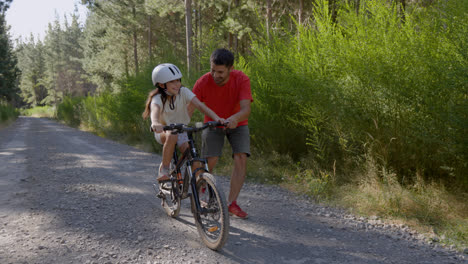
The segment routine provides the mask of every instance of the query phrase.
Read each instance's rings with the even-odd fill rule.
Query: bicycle
[[[169,179],[154,185],[159,197],[162,201],[162,206],[168,215],[175,218],[179,215],[182,200],[189,197],[191,202],[191,211],[194,217],[198,232],[206,246],[213,250],[218,250],[222,248],[228,238],[229,230],[229,220],[228,209],[221,186],[217,185],[214,176],[208,172],[207,160],[199,157],[193,136],[193,134],[207,128],[221,126],[223,125],[219,122],[211,121],[195,127],[182,124],[172,124],[164,127],[164,131],[172,131],[172,135],[187,132],[189,142],[189,146],[179,158],[177,154],[177,148],[175,149],[171,163]]]

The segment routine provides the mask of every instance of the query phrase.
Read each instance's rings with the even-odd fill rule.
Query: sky
[[[37,40],[38,35],[41,40],[43,40],[49,23],[53,23],[57,18],[56,14],[58,14],[60,23],[63,23],[65,14],[67,15],[68,21],[71,21],[71,15],[75,8],[75,3],[78,8],[80,18],[79,19],[80,23],[83,25],[86,18],[87,8],[80,4],[81,0],[13,0],[9,8],[6,12],[6,23],[11,26],[9,33],[13,41],[22,35],[23,42],[29,39],[30,33],[32,33]]]

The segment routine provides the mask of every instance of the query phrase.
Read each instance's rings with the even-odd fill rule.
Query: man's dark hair
[[[210,62],[214,63],[216,65],[224,65],[229,68],[229,67],[233,66],[234,61],[234,57],[233,53],[228,50],[224,48],[219,48],[221,49],[216,49],[212,54],[210,58]]]

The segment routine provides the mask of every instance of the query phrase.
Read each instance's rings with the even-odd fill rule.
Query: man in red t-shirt
[[[250,85],[250,80],[243,72],[233,69],[234,55],[229,51],[225,49],[217,49],[212,54],[210,59],[211,65],[211,72],[204,75],[198,79],[194,86],[193,91],[197,98],[216,113],[220,118],[224,118],[227,123],[227,128],[218,128],[210,130],[204,130],[202,136],[202,146],[204,158],[207,158],[209,170],[212,171],[221,155],[225,137],[227,137],[232,149],[234,162],[234,166],[231,177],[230,190],[228,198],[229,208],[230,214],[245,219],[248,215],[237,204],[237,199],[246,177],[246,169],[247,157],[250,156],[250,139],[248,125],[248,118],[251,110],[250,105],[253,102]],[[205,122],[213,120],[205,115]]]

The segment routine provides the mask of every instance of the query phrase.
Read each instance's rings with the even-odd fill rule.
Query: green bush
[[[80,103],[85,99],[82,97],[64,97],[62,103],[59,104],[57,108],[57,117],[58,119],[63,121],[67,124],[73,127],[77,127],[79,126],[81,122],[80,117]]]
[[[0,101],[0,120],[2,123],[7,121],[13,118],[16,118],[19,114],[18,110],[6,102],[1,100]]]
[[[252,46],[253,56],[245,59],[245,63],[239,66],[250,76],[255,101],[252,107],[251,122],[253,143],[260,148],[271,148],[280,153],[286,153],[295,157],[309,155],[317,161],[315,165],[319,171],[330,171],[334,165],[343,174],[362,164],[366,154],[372,155],[375,161],[396,171],[400,182],[411,183],[417,171],[429,180],[460,181],[466,181],[466,120],[467,57],[468,21],[465,1],[450,1],[423,9],[407,10],[403,21],[397,6],[380,1],[362,1],[359,14],[350,6],[344,6],[335,25],[331,20],[326,2],[319,1],[316,10],[314,27],[299,27],[299,34],[281,32],[265,43],[258,42]]]

